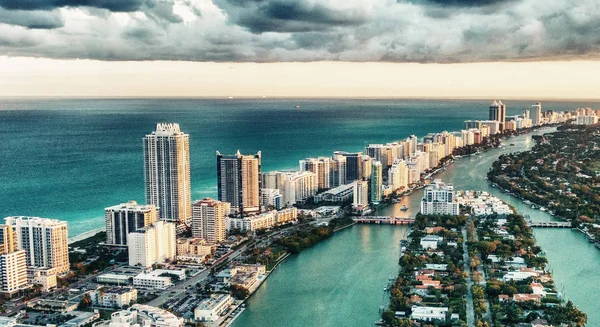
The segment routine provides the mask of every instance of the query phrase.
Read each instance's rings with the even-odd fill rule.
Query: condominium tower
[[[452,184],[445,184],[440,179],[436,179],[435,181],[426,187],[423,198],[421,202],[421,213],[425,215],[458,215],[460,212],[459,204],[454,197],[453,186]]]
[[[134,266],[148,267],[158,263],[164,263],[175,258],[176,254],[176,247],[175,224],[163,221],[156,221],[152,225],[137,229],[136,231],[129,233],[127,242],[128,246],[128,251],[129,265]]]
[[[33,217],[7,217],[5,220],[6,224],[12,226],[15,233],[17,248],[25,251],[27,259],[27,266],[31,267],[46,268],[50,268],[54,273],[59,274],[68,272],[70,268],[68,252],[68,228],[66,222],[54,219]]]
[[[224,155],[217,151],[217,172],[218,194],[218,200],[230,203],[232,213],[243,214],[256,213],[260,212],[260,203],[261,205],[260,191],[261,151],[254,155],[242,155],[239,151],[234,155]]]
[[[501,132],[505,129],[506,117],[506,105],[502,103],[503,102],[499,100],[495,100],[489,107],[489,120],[494,121],[498,121],[499,123],[499,131]]]
[[[224,241],[226,237],[226,220],[230,210],[230,203],[218,201],[208,198],[207,198],[193,202],[192,232],[192,236],[201,238],[210,243],[214,243]]]
[[[114,206],[105,208],[106,235],[107,237],[106,244],[111,245],[127,245],[127,235],[132,232],[140,228],[152,225],[157,219],[157,211],[155,205],[138,205],[136,201],[129,201],[129,202]]]
[[[173,123],[158,123],[155,131],[143,137],[145,190],[146,203],[155,205],[159,212],[159,219],[169,221],[177,221],[187,223],[191,218],[191,194],[190,171],[189,142],[189,135],[181,132],[179,124]]]
[[[383,192],[382,185],[383,187],[382,172],[383,172],[382,165],[380,161],[373,161],[372,164],[370,183],[370,199],[372,203],[377,204],[382,201],[383,196]]]
[[[14,234],[12,227],[7,225],[0,225],[0,245],[1,249],[0,256],[0,293],[10,296],[19,291],[31,286],[27,277],[27,261],[26,252],[23,250],[17,250]]]

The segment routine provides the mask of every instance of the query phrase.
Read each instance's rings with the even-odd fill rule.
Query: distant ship
[[[401,208],[402,211],[407,211],[409,208],[405,205],[404,204]]]
[[[295,108],[300,108],[300,105],[296,105]]]

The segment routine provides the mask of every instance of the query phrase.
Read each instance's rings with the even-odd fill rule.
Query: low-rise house
[[[423,249],[437,249],[438,243],[444,240],[441,236],[433,235],[427,235],[421,239],[420,244]]]
[[[160,289],[165,290],[173,284],[172,276],[176,276],[179,280],[185,279],[185,270],[174,270],[158,269],[148,272],[143,272],[139,274],[133,278],[133,283],[134,287],[138,288],[151,289]]]
[[[416,306],[412,307],[411,319],[423,321],[429,321],[444,320],[446,319],[446,315],[449,310],[447,307],[432,307]]]
[[[516,302],[522,302],[529,301],[540,302],[542,297],[542,295],[538,294],[514,294],[513,296],[513,300]]]
[[[117,274],[111,273],[107,273],[105,274],[101,274],[96,277],[96,281],[101,284],[107,284],[126,285],[131,284],[132,280],[132,276]]]
[[[208,321],[214,321],[218,320],[222,313],[230,306],[232,302],[232,297],[228,294],[212,294],[209,298],[202,300],[199,304],[194,310],[194,319],[197,321],[207,322]]]
[[[121,308],[130,305],[137,300],[137,290],[131,287],[120,287],[116,288],[100,288],[94,291],[89,292],[92,303],[95,306],[111,308]]]

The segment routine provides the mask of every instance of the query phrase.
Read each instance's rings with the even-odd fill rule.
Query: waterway
[[[373,326],[375,321],[380,318],[379,308],[388,305],[389,293],[384,291],[389,278],[394,278],[398,275],[399,241],[407,236],[408,227],[355,225],[337,233],[331,238],[285,260],[248,301],[246,309],[232,325],[238,327],[246,327],[283,326],[288,327],[321,326]]]
[[[357,225],[339,233],[330,239],[283,262],[272,276],[247,302],[247,309],[233,325],[235,327],[278,326],[371,326],[378,317],[380,306],[387,304],[387,296],[382,290],[390,275],[397,274],[399,253],[398,242],[406,231],[405,227]],[[587,242],[583,234],[567,229],[535,229],[534,233],[538,243],[545,251],[559,291],[588,314],[588,326],[600,326],[600,313],[597,309],[600,302],[600,284],[596,283],[600,276],[600,252]],[[435,177],[453,184],[456,190],[462,189],[487,191],[516,207],[521,214],[529,215],[535,221],[555,219],[545,212],[533,209],[514,198],[489,185],[484,177],[494,161],[503,153],[529,150],[535,143],[528,134],[506,140],[506,147],[491,150],[482,154],[459,159],[445,171]],[[419,189],[396,204],[379,210],[376,215],[414,216],[419,210],[419,204],[423,191]],[[410,207],[406,212],[399,209],[404,205]],[[546,129],[533,133],[538,134],[553,130]]]

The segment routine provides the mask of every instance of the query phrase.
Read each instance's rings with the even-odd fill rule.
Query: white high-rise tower
[[[173,123],[158,123],[155,131],[143,137],[144,153],[144,167],[146,203],[155,205],[159,212],[159,219],[169,221],[177,221],[187,223],[192,217],[191,204],[190,162],[189,149],[189,135],[181,132],[179,124]]]

